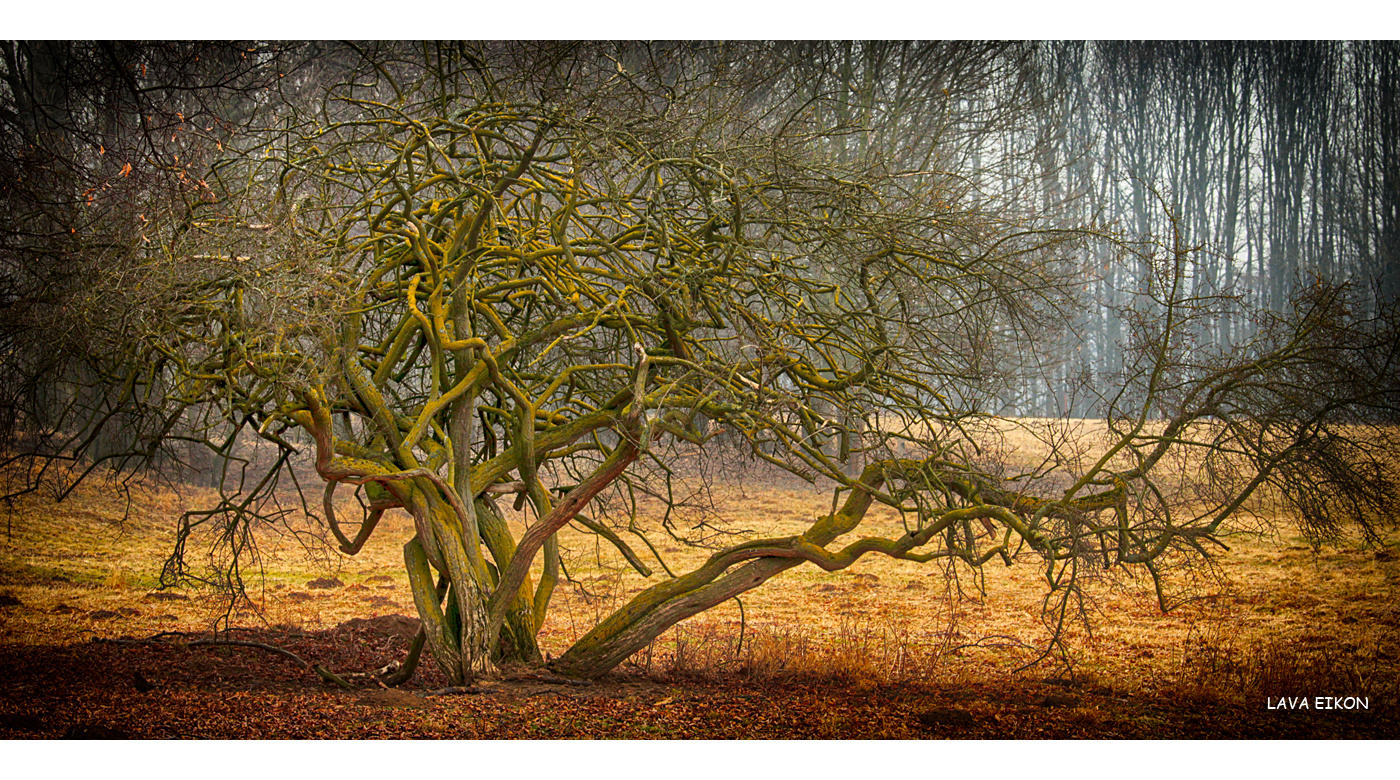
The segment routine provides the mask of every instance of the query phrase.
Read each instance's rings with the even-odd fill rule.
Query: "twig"
[[[954,652],[964,649],[983,649],[997,647],[1011,646],[1034,650],[1034,646],[1023,642],[1011,636],[1003,635],[990,635],[980,638],[976,642],[959,645],[949,648],[947,652]],[[1005,640],[998,642],[994,642],[990,640]]]
[[[309,669],[311,665],[293,653],[281,648],[254,641],[217,639],[210,638],[177,642],[173,644],[186,646],[211,645],[248,646],[287,656],[303,668]],[[165,631],[144,639],[128,639],[96,637],[91,641],[99,643],[126,645],[170,645],[159,640],[169,637],[189,637],[191,632]]]
[[[526,698],[530,698],[542,695],[554,695],[574,700],[575,696],[556,689],[544,689],[527,694]]]
[[[295,662],[304,669],[313,669],[313,666],[297,655],[288,650],[264,643],[246,640],[208,639],[198,639],[185,643],[190,646],[209,645],[244,646],[260,649],[287,657]]]
[[[250,647],[281,655],[293,661],[303,669],[313,671],[324,680],[345,689],[355,688],[346,678],[370,678],[383,685],[377,677],[395,669],[394,662],[374,672],[361,672],[338,675],[320,664],[313,664],[308,662],[289,650],[258,641],[210,638],[205,638],[183,642],[187,646],[231,646]],[[147,638],[134,640],[97,638],[97,642],[127,645],[161,645],[161,638],[190,636],[187,632],[164,631]]]
[[[348,690],[353,689],[353,686],[346,680],[325,668],[325,667],[318,663],[311,667],[321,678],[342,688]]]

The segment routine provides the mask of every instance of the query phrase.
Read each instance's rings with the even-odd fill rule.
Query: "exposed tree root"
[[[594,681],[588,680],[564,677],[543,672],[526,672],[512,674],[502,677],[503,680],[512,681],[533,681],[559,685],[588,686],[593,685]]]

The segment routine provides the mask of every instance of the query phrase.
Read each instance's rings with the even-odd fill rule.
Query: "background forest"
[[[944,164],[985,197],[983,207],[1043,224],[1094,225],[1140,241],[1168,234],[1173,214],[1185,240],[1206,250],[1195,254],[1190,283],[1201,295],[1231,296],[1282,313],[1300,282],[1314,277],[1357,283],[1375,307],[1400,295],[1400,267],[1393,260],[1400,237],[1400,103],[1397,99],[1397,45],[1392,42],[1301,41],[1060,42],[1016,44],[870,43],[794,44],[782,47],[793,72],[823,98],[832,128],[850,128],[831,144],[852,157],[873,148],[908,166],[929,161],[935,140]],[[4,165],[6,210],[1,301],[9,354],[32,364],[22,375],[7,373],[0,404],[9,420],[28,402],[46,398],[27,382],[53,354],[27,325],[26,313],[50,299],[70,273],[56,259],[91,249],[73,244],[80,231],[119,209],[138,207],[136,188],[180,186],[179,173],[204,142],[179,132],[182,117],[220,120],[228,132],[258,109],[243,96],[263,83],[287,89],[314,81],[320,46],[265,46],[260,57],[209,46],[55,43],[5,44]],[[1075,278],[1088,305],[1061,340],[994,393],[993,410],[1016,414],[1094,416],[1103,409],[1092,388],[1122,369],[1126,308],[1149,274],[1133,256],[1105,249],[1076,258]],[[1199,335],[1208,346],[1241,343],[1258,327],[1238,308],[1227,307]],[[126,63],[161,69],[137,85]],[[177,80],[196,75],[192,88]]]

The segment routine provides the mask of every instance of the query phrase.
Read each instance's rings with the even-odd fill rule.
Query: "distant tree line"
[[[962,208],[1034,228],[1092,225],[1143,245],[1137,254],[1107,242],[1081,254],[1062,282],[1082,303],[1061,328],[1047,328],[1039,348],[965,378],[966,391],[989,411],[1042,416],[1098,416],[1105,403],[1092,389],[1121,374],[1133,317],[1150,316],[1141,299],[1156,238],[1176,233],[1206,250],[1193,254],[1191,293],[1219,299],[1217,315],[1196,336],[1204,349],[1230,349],[1258,332],[1250,307],[1285,313],[1300,283],[1315,277],[1359,286],[1370,307],[1390,306],[1400,295],[1400,45],[1393,42],[846,42],[783,43],[772,48],[783,73],[752,98],[772,112],[811,104],[836,165],[877,164],[890,173],[945,172],[943,191]],[[312,93],[349,49],[338,45],[51,41],[1,44],[0,197],[7,209],[0,230],[0,328],[8,361],[22,367],[0,380],[0,422],[60,417],[67,403],[102,409],[103,399],[59,392],[53,382],[81,370],[82,323],[73,323],[63,350],[54,349],[53,332],[35,339],[33,311],[56,301],[101,258],[149,238],[144,223],[208,195],[196,170],[252,121],[262,124]],[[92,455],[120,454],[112,425],[94,437]]]
[[[989,410],[1015,414],[1100,416],[1106,403],[1091,388],[1121,374],[1133,318],[1154,316],[1139,296],[1148,284],[1152,256],[1172,251],[1165,237],[1178,235],[1196,251],[1187,284],[1192,295],[1215,300],[1214,316],[1195,334],[1201,349],[1228,350],[1259,332],[1252,308],[1286,314],[1295,295],[1313,280],[1354,285],[1372,314],[1400,298],[1400,44],[1393,42],[1083,42],[1008,43],[848,41],[780,45],[792,64],[789,105],[811,100],[830,129],[829,153],[843,164],[861,160],[905,176],[921,171],[956,172],[945,189],[962,207],[1038,229],[1091,225],[1116,239],[1082,255],[1063,281],[1082,305],[1065,326],[1044,340],[1035,359],[981,374],[995,389],[983,394]],[[1138,251],[1123,252],[1121,242],[1137,242]]]
[[[1048,42],[1037,46],[1030,64],[1037,107],[1033,132],[1012,133],[1005,142],[1036,149],[1040,170],[1023,170],[1024,177],[1039,177],[1045,213],[1071,223],[1092,220],[1138,238],[1169,235],[1171,218],[1189,242],[1200,245],[1188,283],[1198,296],[1221,296],[1220,314],[1196,334],[1202,349],[1229,349],[1253,336],[1258,327],[1232,299],[1283,315],[1295,293],[1313,279],[1356,285],[1372,311],[1395,303],[1400,294],[1400,48],[1396,42]],[[1121,371],[1125,330],[1122,308],[1142,289],[1147,268],[1103,255],[1083,272],[1087,305],[1049,371],[1027,385],[1023,396],[1004,399],[1023,412],[1093,416],[1097,405],[1091,393],[1065,393],[1080,379],[1102,380]]]

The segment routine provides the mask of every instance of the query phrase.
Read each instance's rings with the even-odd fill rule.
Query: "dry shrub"
[[[1245,640],[1233,638],[1218,628],[1189,638],[1174,691],[1184,698],[1205,703],[1254,703],[1284,697],[1351,696],[1384,697],[1397,689],[1395,677],[1386,673],[1373,654],[1328,634],[1305,633],[1289,637],[1268,637]]]
[[[135,578],[125,568],[113,567],[102,583],[104,588],[123,591],[132,588],[135,583]]]
[[[819,638],[800,625],[771,628],[747,628],[744,634],[706,624],[695,626],[683,624],[662,636],[630,660],[633,669],[657,679],[716,679],[736,676],[759,682],[825,682],[866,687],[929,677],[938,665],[939,653],[920,649],[906,630],[875,625],[868,621],[842,620],[834,635]]]

